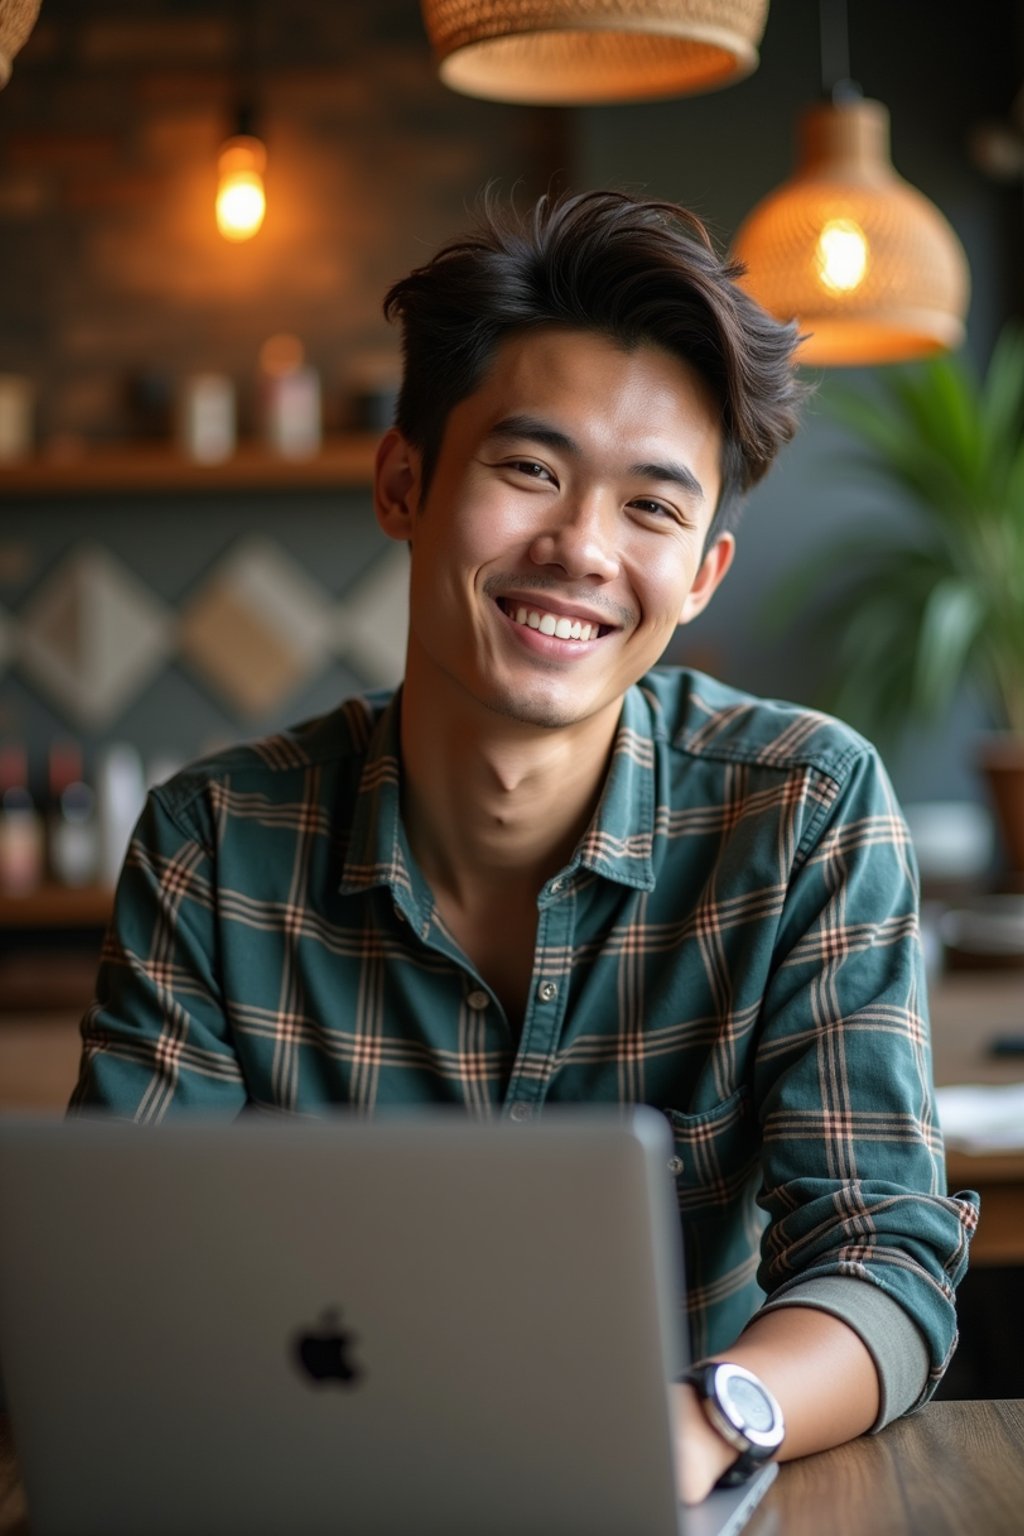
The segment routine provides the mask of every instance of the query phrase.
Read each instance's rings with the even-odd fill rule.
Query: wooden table
[[[1024,970],[949,973],[930,989],[935,1078],[938,1085],[1015,1082],[1024,1080],[1024,1058],[994,1058],[987,1053],[988,1042],[999,1034],[1024,1034]],[[1024,1264],[1024,1154],[969,1155],[947,1148],[947,1176],[950,1190],[973,1188],[982,1196],[982,1218],[971,1246],[971,1265]]]
[[[863,1438],[837,1450],[785,1465],[766,1500],[764,1529],[752,1525],[750,1536],[915,1536],[1020,1536],[1024,1528],[1024,1401],[933,1403],[913,1417],[897,1422],[877,1436]]]
[[[750,1536],[935,1536],[1019,1536],[1024,1527],[1024,1401],[934,1403],[915,1416],[892,1425],[879,1436],[863,1438],[837,1450],[785,1465],[750,1531]],[[0,1536],[28,1536],[29,1529],[6,1419],[0,1418]]]

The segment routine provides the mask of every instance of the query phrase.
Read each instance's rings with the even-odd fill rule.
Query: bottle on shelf
[[[13,744],[0,748],[0,890],[9,895],[24,895],[36,890],[42,884],[45,871],[45,856],[43,820],[29,788],[27,754],[23,745]]]
[[[51,745],[49,756],[49,801],[47,821],[47,846],[50,875],[55,882],[66,887],[82,887],[94,883],[98,877],[100,857],[100,834],[95,793],[83,776],[81,751],[75,742],[56,742]]]
[[[187,457],[201,463],[219,463],[231,457],[236,447],[236,409],[234,384],[227,375],[206,372],[192,375],[185,379],[181,389],[178,418],[178,438],[180,446]]]
[[[320,376],[316,369],[307,364],[304,344],[298,337],[288,334],[270,336],[261,346],[259,356],[259,404],[264,440],[273,452],[287,458],[301,459],[314,456],[320,451],[322,439],[322,410]]]
[[[134,826],[145,801],[146,787],[143,763],[137,748],[125,741],[111,741],[98,753],[95,765],[94,780],[97,794],[100,843],[99,872],[101,883],[113,888],[117,881]]]

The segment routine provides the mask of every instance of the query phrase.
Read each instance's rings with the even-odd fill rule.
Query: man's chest
[[[462,926],[409,912],[383,888],[257,934],[230,921],[223,925],[223,987],[232,1000],[230,1021],[250,1092],[257,1102],[300,1108],[326,1102],[358,1104],[451,1102],[491,1112],[510,1101],[535,1106],[547,1101],[644,1102],[698,1112],[726,1097],[743,1079],[772,951],[766,934],[757,939],[748,927],[712,934],[698,904],[681,913],[669,902],[593,879],[544,903],[529,917],[493,905]]]
[[[438,914],[453,944],[465,957],[469,965],[497,1000],[515,1040],[521,1035],[537,960],[538,921],[535,901],[493,900],[478,900],[462,907],[438,901]]]

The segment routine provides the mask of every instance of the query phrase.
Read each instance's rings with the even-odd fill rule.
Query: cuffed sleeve
[[[927,1343],[911,1317],[878,1286],[843,1276],[819,1278],[799,1284],[775,1301],[767,1303],[762,1312],[794,1306],[805,1307],[824,1312],[847,1324],[860,1338],[871,1355],[879,1378],[879,1411],[871,1432],[876,1432],[908,1411],[927,1392],[930,1363]]]

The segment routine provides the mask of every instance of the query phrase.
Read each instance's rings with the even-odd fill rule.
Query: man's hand
[[[695,1389],[687,1384],[677,1384],[672,1388],[676,1395],[678,1454],[677,1460],[679,1497],[685,1504],[697,1504],[705,1498],[722,1474],[737,1459],[738,1453],[709,1423]]]

